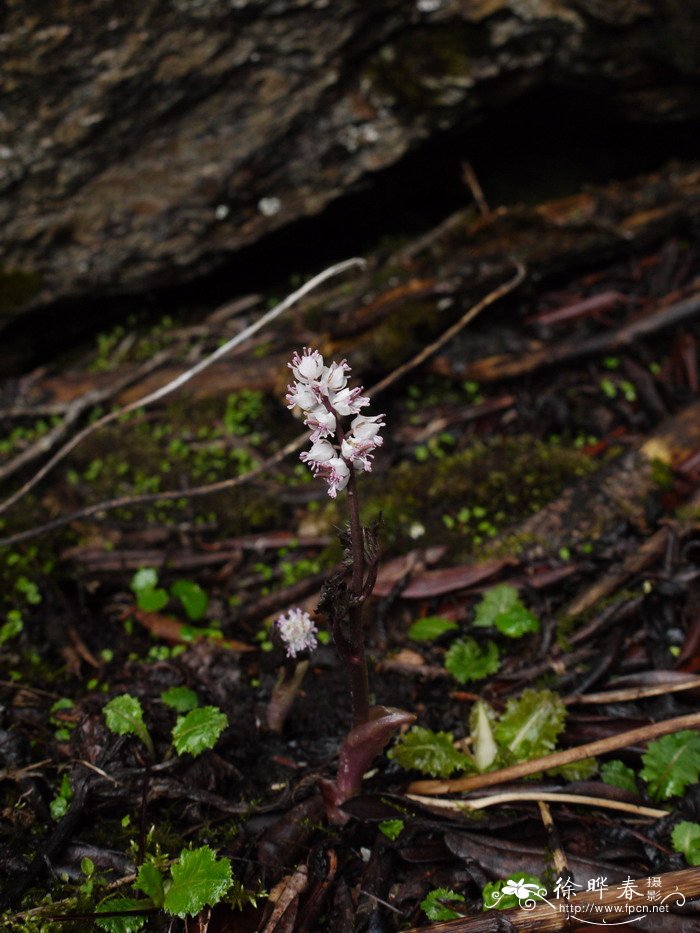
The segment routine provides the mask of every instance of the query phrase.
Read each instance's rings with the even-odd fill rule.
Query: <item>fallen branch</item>
[[[700,713],[693,713],[656,723],[654,723],[586,744],[557,752],[488,773],[449,780],[414,781],[408,788],[409,793],[432,795],[456,792],[465,792],[517,780],[535,773],[564,765],[641,743],[686,729],[700,729]]]

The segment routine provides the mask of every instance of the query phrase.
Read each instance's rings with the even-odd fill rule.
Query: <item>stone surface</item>
[[[45,3],[8,0],[0,39],[0,322],[59,298],[131,293],[177,283],[210,271],[236,250],[299,218],[309,217],[433,135],[454,127],[475,125],[483,114],[539,85],[593,88],[607,96],[626,118],[656,122],[700,116],[700,14],[678,0],[335,0],[143,0],[136,8],[116,0]]]

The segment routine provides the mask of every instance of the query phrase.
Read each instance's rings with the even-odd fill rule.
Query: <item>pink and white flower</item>
[[[361,387],[351,389],[347,387],[337,392],[329,392],[329,402],[333,409],[341,415],[346,416],[354,414],[358,414],[361,408],[367,406],[371,400],[369,398],[360,396]]]
[[[307,612],[299,608],[295,608],[279,616],[275,623],[277,630],[284,645],[288,657],[295,658],[297,654],[315,649],[317,645],[317,627]]]
[[[288,387],[287,401],[290,408],[298,407],[304,412],[306,425],[310,430],[311,449],[300,454],[300,459],[309,466],[315,476],[325,479],[328,485],[328,494],[333,498],[348,485],[353,467],[366,471],[372,470],[372,452],[384,442],[379,432],[386,424],[381,420],[385,415],[363,416],[358,413],[370,403],[369,398],[361,395],[362,387],[349,388],[347,384],[350,368],[345,360],[325,366],[321,353],[305,347],[302,354],[296,353],[289,365],[297,381]],[[348,430],[344,432],[339,425],[339,419],[355,415]]]
[[[316,475],[323,464],[336,457],[336,452],[333,446],[327,440],[320,440],[313,444],[309,452],[305,451],[300,454],[300,458],[302,462],[307,463]]]
[[[305,421],[307,427],[312,431],[310,440],[314,443],[321,439],[333,435],[336,429],[337,421],[335,414],[329,411],[322,406],[319,406],[310,412]]]
[[[297,351],[288,365],[292,370],[296,379],[302,382],[307,382],[319,379],[324,371],[324,365],[323,358],[319,351],[304,347],[302,356]]]
[[[347,486],[350,476],[350,467],[344,458],[340,457],[335,457],[319,465],[315,475],[319,476],[326,480],[328,484],[328,495],[332,498],[336,498],[338,492],[343,490]]]

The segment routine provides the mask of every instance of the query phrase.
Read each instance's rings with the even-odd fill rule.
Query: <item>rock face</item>
[[[311,216],[431,136],[454,127],[475,125],[483,114],[537,86],[584,87],[605,96],[626,119],[660,122],[700,116],[700,8],[677,0],[279,0],[144,0],[136,6],[117,0],[76,0],[71,3],[7,0],[0,40],[2,101],[0,119],[0,322],[60,298],[136,292],[192,278],[216,267],[226,255],[295,220]]]

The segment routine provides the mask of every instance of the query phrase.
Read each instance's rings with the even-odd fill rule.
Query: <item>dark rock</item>
[[[425,140],[452,128],[474,126],[482,116],[538,86],[594,89],[626,119],[660,122],[700,117],[700,13],[677,0],[377,0],[143,0],[137,11],[115,0],[83,0],[67,6],[9,0],[0,37],[3,105],[0,115],[0,322],[60,298],[132,293],[185,281],[216,268],[228,254],[293,221],[314,215]]]

